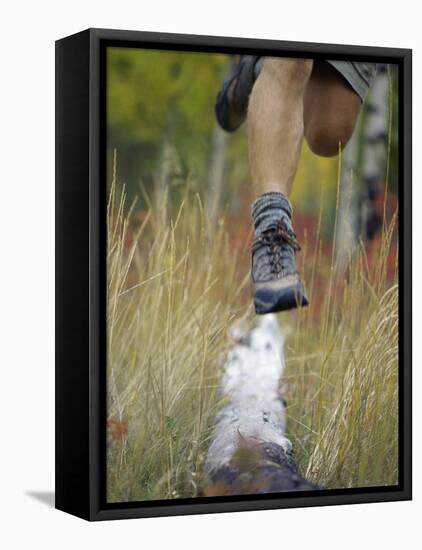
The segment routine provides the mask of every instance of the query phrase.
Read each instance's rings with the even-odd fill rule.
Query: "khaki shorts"
[[[376,71],[376,63],[339,61],[333,61],[327,60],[327,62],[333,66],[347,81],[350,85],[357,93],[361,98],[363,102],[375,77]]]

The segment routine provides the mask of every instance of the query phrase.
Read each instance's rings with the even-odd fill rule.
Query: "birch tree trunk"
[[[376,210],[376,199],[385,184],[388,158],[388,138],[390,114],[389,109],[389,74],[387,65],[380,65],[368,99],[366,122],[364,130],[363,141],[364,147],[362,157],[362,175],[363,189],[361,207],[361,238],[365,240],[373,238],[381,226],[382,221]]]
[[[226,132],[222,130],[216,122],[211,140],[208,171],[207,213],[211,228],[215,225],[220,205],[223,186],[229,136]],[[222,72],[222,79],[226,78],[236,62],[231,60],[226,63]]]
[[[233,346],[229,352],[225,363],[222,384],[222,394],[230,401],[218,414],[212,442],[207,457],[206,468],[211,483],[204,490],[205,495],[263,493],[290,491],[311,490],[319,488],[300,478],[292,453],[292,444],[285,434],[285,404],[279,392],[280,379],[284,368],[283,345],[283,337],[274,314],[260,317],[258,327],[246,333],[237,327],[232,328]]]
[[[220,205],[224,179],[224,175],[226,160],[228,140],[228,134],[225,132],[216,124],[211,141],[211,145],[210,160],[208,174],[208,193],[207,210],[208,218],[212,227],[215,224],[217,217]]]
[[[359,232],[359,183],[357,179],[358,154],[361,129],[363,123],[361,114],[357,123],[353,134],[342,155],[342,165],[337,216],[336,253],[336,268],[339,274],[343,274],[346,270],[352,256],[355,252],[358,244]]]
[[[389,84],[388,65],[378,65],[377,74],[352,137],[343,153],[341,178],[339,194],[339,204],[336,243],[336,256],[337,268],[340,273],[344,272],[358,245],[360,238],[364,241],[373,237],[380,222],[376,220],[375,200],[386,174],[388,142],[389,112]]]

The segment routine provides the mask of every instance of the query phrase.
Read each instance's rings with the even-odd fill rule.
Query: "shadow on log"
[[[223,397],[228,398],[229,403],[218,413],[212,442],[207,456],[206,469],[209,481],[203,492],[204,496],[232,495],[316,490],[320,488],[303,479],[299,474],[292,452],[292,444],[285,434],[285,404],[279,393],[279,386],[284,366],[283,347],[284,339],[274,315],[260,317],[258,326],[250,331],[243,331],[238,327],[233,327],[231,333],[233,345],[228,354],[224,367],[222,386]]]

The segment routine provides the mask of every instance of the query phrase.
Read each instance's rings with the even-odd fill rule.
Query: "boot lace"
[[[295,234],[287,225],[283,218],[273,226],[266,230],[253,241],[252,247],[253,251],[262,246],[266,246],[270,259],[271,273],[279,277],[297,272],[292,269],[292,257],[291,252],[286,245],[292,248],[296,252],[301,250]]]

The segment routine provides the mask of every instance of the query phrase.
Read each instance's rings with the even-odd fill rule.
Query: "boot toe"
[[[263,286],[255,290],[254,295],[254,301],[255,309],[257,314],[263,314],[272,313],[290,310],[299,307],[307,306],[309,303],[303,284],[299,281],[292,285],[277,289],[273,288],[267,288]]]

